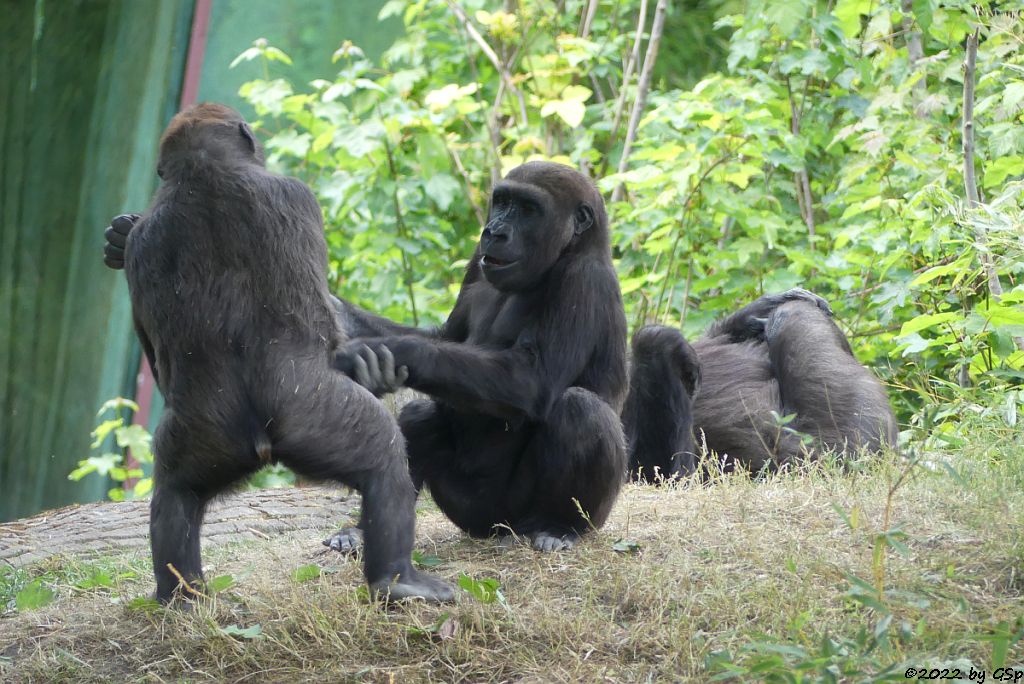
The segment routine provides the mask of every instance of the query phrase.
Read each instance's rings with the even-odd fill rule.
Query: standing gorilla
[[[740,464],[754,472],[783,465],[827,451],[846,454],[862,449],[873,452],[896,444],[897,425],[884,389],[876,377],[856,360],[844,335],[832,320],[830,307],[822,298],[798,288],[779,295],[767,295],[711,326],[691,347],[677,330],[655,325],[638,330],[633,340],[634,366],[630,392],[623,415],[630,453],[630,473],[634,478],[660,475],[669,478],[693,473],[697,467],[695,454],[705,445],[694,445],[694,432],[705,440],[707,449],[722,458],[726,471]],[[795,417],[784,426],[780,419],[793,413]]]
[[[441,510],[462,529],[475,536],[493,535],[497,526],[529,537],[535,549],[545,551],[571,548],[583,532],[605,523],[621,485],[626,462],[619,411],[626,391],[626,323],[617,278],[611,260],[607,218],[602,198],[590,181],[567,166],[535,161],[514,169],[493,190],[489,217],[466,273],[456,304],[446,323],[433,333],[416,333],[341,303],[341,316],[351,328],[379,336],[354,340],[337,355],[337,366],[377,391],[394,389],[396,366],[405,384],[432,397],[407,404],[398,419],[407,443],[411,475],[417,487],[425,483]]]
[[[617,278],[612,264],[605,206],[593,183],[567,166],[535,161],[515,169],[493,189],[489,219],[469,265],[453,312],[439,329],[423,330],[402,326],[335,298],[339,326],[355,339],[337,353],[335,364],[379,395],[405,384],[432,397],[407,404],[399,417],[415,488],[426,484],[443,513],[471,535],[484,536],[509,531],[529,537],[536,550],[547,551],[570,548],[586,530],[603,525],[619,492],[627,464],[619,412],[626,392],[626,322]],[[107,232],[106,263],[113,268],[121,267],[125,237],[132,229],[132,215],[116,218]],[[344,530],[329,541],[332,546],[346,551],[358,544],[359,531]],[[297,243],[284,252],[265,249],[263,254],[284,254],[296,260]]]
[[[373,593],[392,598],[417,597],[440,601],[454,596],[450,586],[414,571],[409,560],[414,538],[414,490],[405,465],[403,440],[393,419],[371,394],[331,367],[333,356],[344,340],[327,290],[326,255],[319,204],[308,188],[299,181],[269,173],[264,167],[262,150],[241,115],[222,105],[200,104],[175,115],[161,140],[158,172],[163,181],[150,208],[132,229],[135,216],[119,217],[108,231],[107,262],[115,267],[123,263],[129,285],[136,331],[167,404],[154,438],[155,489],[151,504],[151,541],[158,600],[166,602],[182,591],[178,578],[201,583],[200,532],[205,506],[213,497],[266,464],[280,461],[308,477],[334,479],[362,491],[366,544],[364,572]]]

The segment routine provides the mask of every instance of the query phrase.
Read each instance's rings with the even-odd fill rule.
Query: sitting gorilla
[[[534,161],[514,169],[493,189],[489,218],[467,270],[453,312],[439,329],[423,330],[399,325],[336,299],[339,324],[352,340],[336,354],[335,365],[379,395],[403,384],[430,396],[404,406],[399,418],[415,487],[426,484],[439,507],[454,523],[474,537],[512,532],[528,537],[536,550],[547,551],[571,548],[583,533],[604,524],[620,489],[628,463],[619,412],[626,393],[626,322],[617,277],[612,264],[604,201],[590,180],[567,166]],[[130,215],[116,218],[107,232],[106,263],[113,268],[120,268],[123,243],[133,221]],[[358,530],[344,530],[325,543],[347,551],[359,544]]]
[[[602,198],[590,180],[565,165],[535,161],[512,170],[493,190],[489,218],[468,268],[453,311],[438,331],[420,331],[396,325],[339,301],[341,323],[355,339],[336,356],[337,366],[378,394],[403,383],[432,397],[405,405],[398,420],[406,440],[413,484],[426,484],[439,507],[455,524],[475,537],[510,531],[530,538],[535,549],[546,551],[570,548],[586,530],[604,525],[620,488],[627,463],[619,414],[626,388],[626,323],[617,278],[611,260],[607,218]],[[344,549],[354,542],[349,530],[328,541]]]
[[[740,463],[751,472],[777,468],[802,458],[813,458],[825,450],[845,456],[858,450],[875,451],[896,445],[897,425],[884,389],[876,377],[856,360],[846,339],[831,318],[831,310],[826,301],[799,287],[779,295],[767,295],[716,323],[691,347],[678,330],[661,326],[644,327],[634,335],[632,384],[623,413],[632,478],[672,478],[693,473],[697,467],[696,454],[705,448],[721,459],[721,467],[728,471]]]

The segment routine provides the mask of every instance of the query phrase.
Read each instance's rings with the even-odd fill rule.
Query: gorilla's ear
[[[595,219],[594,209],[588,204],[584,202],[579,205],[576,210],[574,216],[574,235],[578,236],[593,226]]]
[[[256,142],[254,134],[248,123],[244,122],[238,123],[239,131],[242,136],[247,142],[251,153],[256,154]]]

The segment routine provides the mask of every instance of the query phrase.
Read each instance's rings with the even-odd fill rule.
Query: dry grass
[[[541,556],[524,547],[465,538],[434,509],[420,513],[418,547],[441,560],[432,571],[454,582],[462,572],[475,579],[496,578],[508,605],[479,603],[463,591],[454,607],[408,605],[386,610],[366,602],[357,562],[316,554],[327,528],[207,552],[208,576],[232,574],[237,585],[190,612],[130,609],[125,602],[152,589],[146,559],[140,555],[108,561],[120,580],[115,588],[74,591],[69,584],[90,566],[70,559],[35,569],[53,582],[59,597],[49,607],[0,618],[0,681],[131,681],[614,682],[708,680],[707,658],[724,650],[739,664],[750,655],[745,646],[759,639],[816,650],[824,634],[853,636],[861,627],[872,631],[880,616],[847,596],[849,573],[873,581],[873,541],[881,528],[888,491],[903,465],[895,456],[859,474],[824,470],[755,481],[735,476],[706,487],[627,487],[609,524],[573,552]],[[889,552],[884,574],[887,603],[904,635],[864,658],[918,665],[963,659],[989,669],[993,646],[985,637],[1000,620],[1012,624],[1024,614],[1024,527],[1024,467],[991,451],[958,466],[968,479],[961,485],[940,470],[917,469],[893,499],[892,520],[907,533],[908,557]],[[329,571],[307,583],[293,580],[294,569],[316,561]],[[255,639],[228,636],[220,630],[227,625],[261,628]],[[638,543],[639,554],[619,553],[611,548],[618,538]],[[1019,644],[1010,649],[1009,663],[1024,661]]]

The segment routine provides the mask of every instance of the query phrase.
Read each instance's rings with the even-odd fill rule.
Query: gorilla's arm
[[[331,299],[337,313],[339,322],[342,328],[349,337],[355,338],[366,337],[370,338],[388,336],[409,335],[433,338],[439,336],[439,331],[435,328],[417,328],[396,323],[386,318],[369,312],[348,301],[340,299],[332,295]]]
[[[354,346],[367,345],[382,359],[390,349],[397,367],[407,367],[409,375],[405,385],[455,405],[471,407],[475,411],[506,419],[523,418],[542,421],[554,402],[584,372],[595,348],[609,328],[607,308],[598,304],[602,297],[616,295],[590,283],[584,288],[580,273],[567,275],[560,285],[549,289],[554,298],[544,304],[544,310],[523,321],[524,332],[511,348],[495,349],[450,340],[476,303],[472,291],[465,289],[445,328],[445,339],[438,340],[407,335],[353,341],[336,356],[336,368],[353,375]],[[575,271],[585,271],[587,267],[580,265]]]
[[[802,288],[794,288],[779,294],[765,295],[728,316],[713,323],[702,337],[708,338],[720,336],[728,336],[730,342],[737,343],[749,340],[765,341],[765,325],[772,312],[782,304],[792,301],[806,301],[814,304],[829,316],[833,315],[831,308],[826,300]]]

